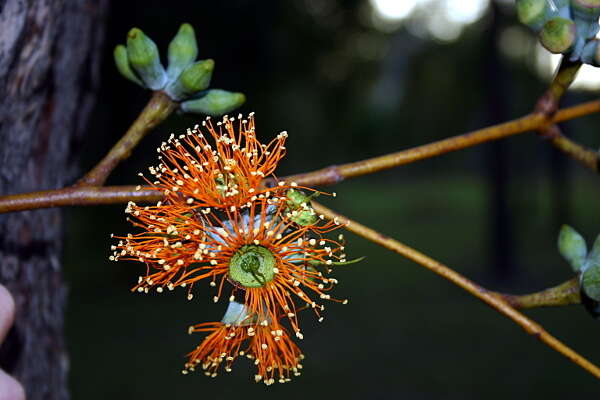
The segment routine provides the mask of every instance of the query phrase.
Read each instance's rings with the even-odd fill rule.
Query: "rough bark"
[[[94,100],[94,91],[98,83],[99,49],[103,34],[103,21],[107,0],[4,0],[0,1],[0,195],[36,190],[58,188],[70,183],[74,176],[73,145],[85,126]],[[61,259],[63,222],[60,209],[50,209],[0,215],[0,280],[14,295],[17,307],[17,315],[15,325],[0,353],[0,366],[16,376],[24,386],[29,400],[68,398],[67,378],[68,362],[63,335],[63,320],[66,291],[61,275]]]

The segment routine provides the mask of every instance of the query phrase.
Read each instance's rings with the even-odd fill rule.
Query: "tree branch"
[[[495,294],[500,296],[513,307],[520,309],[542,307],[563,306],[581,303],[579,280],[578,278],[573,278],[559,285],[535,293],[522,295],[505,294],[493,292]]]
[[[444,154],[453,151],[459,150],[479,144],[538,129],[542,126],[547,124],[547,115],[539,113],[533,113],[505,123],[492,126],[461,135],[452,137],[431,143],[389,154],[338,166],[331,166],[311,172],[294,175],[284,178],[305,186],[326,185],[334,184],[349,178],[357,177]],[[566,108],[555,113],[550,117],[550,121],[554,124],[592,113],[600,111],[600,101],[591,101],[577,106]],[[571,153],[590,160],[589,154],[580,152],[573,146]]]
[[[164,93],[160,91],[154,91],[148,103],[143,110],[124,135],[112,148],[104,158],[90,171],[75,184],[75,186],[99,186],[103,185],[109,175],[118,163],[129,157],[132,151],[147,133],[156,126],[167,118],[179,105],[172,100]]]
[[[431,157],[497,139],[536,129],[546,118],[539,114],[530,114],[522,118],[461,135],[387,155],[347,164],[328,167],[315,171],[282,178],[288,181],[292,180],[303,186],[324,185],[333,184],[346,179],[371,173]],[[134,186],[91,187],[75,186],[60,189],[11,195],[0,197],[0,213],[61,206],[125,203],[130,200],[152,202],[160,200],[160,195],[146,187],[137,192]],[[557,123],[600,111],[600,99],[560,110],[552,117],[552,121]]]
[[[313,201],[313,206],[319,214],[323,214],[327,218],[337,221],[348,230],[362,237],[399,254],[419,264],[455,284],[487,304],[519,325],[529,334],[533,336],[578,365],[600,380],[600,368],[593,364],[547,332],[543,327],[515,309],[501,296],[485,289],[453,270],[420,252],[359,223],[349,219]]]

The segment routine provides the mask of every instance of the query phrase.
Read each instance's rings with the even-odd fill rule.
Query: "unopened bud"
[[[205,89],[209,86],[214,66],[214,61],[210,59],[207,60],[199,61],[185,68],[179,76],[167,89],[167,93],[175,100],[181,100]]]
[[[166,74],[160,62],[159,52],[155,43],[138,28],[134,28],[129,31],[127,39],[127,52],[130,64],[147,87],[154,90],[158,90],[164,87],[166,80]]]
[[[518,17],[520,22],[528,26],[537,32],[543,27],[548,17],[548,12],[551,11],[547,0],[517,0],[516,5]]]
[[[119,45],[115,47],[114,54],[114,58],[116,66],[119,71],[123,76],[141,86],[144,86],[140,79],[135,75],[130,66],[126,47],[123,45]]]
[[[170,81],[174,81],[186,67],[193,63],[197,56],[198,52],[198,48],[195,33],[193,27],[187,23],[183,23],[178,32],[169,45],[168,50],[168,63],[167,76]]]
[[[572,48],[576,40],[577,36],[575,23],[570,19],[559,17],[555,17],[546,22],[539,34],[539,38],[542,45],[549,51],[557,54],[566,52]]]
[[[204,96],[198,99],[186,101],[181,104],[181,108],[184,112],[204,114],[214,116],[219,116],[227,113],[241,106],[245,101],[245,95],[241,93],[236,93],[218,89],[207,90]]]
[[[561,228],[558,239],[558,248],[560,253],[572,267],[575,272],[579,271],[584,265],[587,255],[587,246],[583,237],[571,227],[567,225],[563,225]]]

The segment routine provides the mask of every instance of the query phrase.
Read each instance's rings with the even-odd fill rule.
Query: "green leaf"
[[[561,228],[558,239],[558,248],[560,253],[569,263],[575,272],[579,271],[583,266],[586,260],[587,248],[585,241],[582,236],[571,227],[567,225],[563,225]]]

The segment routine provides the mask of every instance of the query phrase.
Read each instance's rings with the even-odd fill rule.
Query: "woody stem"
[[[419,264],[453,283],[479,299],[520,326],[528,333],[564,356],[600,380],[600,368],[589,361],[550,334],[540,325],[512,307],[503,297],[480,286],[457,272],[437,261],[414,249],[396,240],[386,236],[368,227],[341,215],[313,201],[313,206],[317,212],[329,219],[335,219],[348,230],[364,238],[401,255]]]
[[[345,179],[368,174],[425,159],[490,141],[537,129],[546,121],[543,115],[534,113],[515,120],[435,142],[390,154],[352,163],[328,167],[317,171],[285,177],[284,180],[293,181],[305,186],[334,184]],[[0,197],[0,213],[61,206],[125,203],[130,200],[152,202],[159,200],[162,195],[144,186],[137,192],[133,186],[90,187],[74,186],[60,189],[11,195]],[[560,110],[554,114],[551,120],[556,123],[576,118],[600,111],[600,99]]]
[[[122,161],[130,156],[131,152],[148,132],[163,121],[177,108],[178,104],[172,100],[164,93],[160,91],[155,91],[146,106],[121,139],[116,143],[102,160],[91,170],[74,185],[77,186],[99,186],[103,185],[109,175],[116,166]]]

